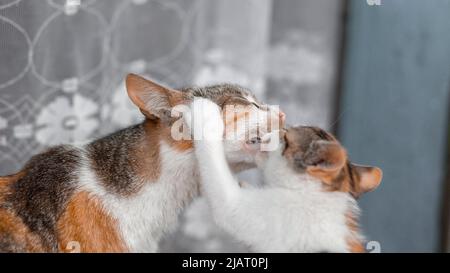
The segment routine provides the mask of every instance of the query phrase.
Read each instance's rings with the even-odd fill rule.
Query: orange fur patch
[[[180,152],[184,152],[193,149],[193,140],[176,140],[172,138],[170,126],[163,125],[160,121],[154,122],[147,120],[146,123],[146,132],[148,140],[153,143],[150,145],[159,145],[159,140],[163,140],[171,147]],[[153,140],[157,139],[157,143]],[[153,148],[154,146],[149,147]]]
[[[341,170],[332,171],[324,170],[320,167],[316,167],[315,166],[311,167],[307,167],[306,172],[310,175],[321,180],[322,181],[326,184],[329,185],[333,185],[334,180],[335,180],[338,175],[340,171]],[[342,190],[340,191],[344,191],[346,190]]]
[[[355,216],[350,212],[346,214],[346,223],[351,233],[351,234],[347,239],[348,248],[351,253],[364,253],[367,251],[366,250],[363,244],[359,238],[358,239],[359,233],[359,227],[356,216]]]
[[[73,251],[72,246],[80,246],[79,252],[126,252],[127,248],[123,240],[117,230],[118,226],[115,220],[105,212],[99,199],[86,192],[81,192],[74,195],[69,202],[65,211],[60,218],[57,225],[59,250],[62,252]]]
[[[2,193],[1,190],[2,186],[11,185],[9,184],[13,183],[25,175],[24,171],[22,171],[15,174],[7,176],[1,176],[0,179],[0,198],[2,197]],[[5,189],[7,188],[2,188]]]
[[[48,251],[43,246],[39,237],[31,232],[21,219],[11,212],[6,209],[0,209],[0,239],[11,246],[7,249],[0,249],[0,251],[25,252],[44,252]],[[0,203],[4,201],[4,199],[10,192],[9,186],[25,174],[21,172],[10,176],[0,177]]]
[[[39,237],[35,234],[31,233],[27,226],[23,223],[21,219],[12,213],[4,209],[0,209],[0,234],[1,238],[0,241],[5,241],[11,245],[6,251],[19,252],[47,252],[48,250],[44,248]],[[0,249],[1,252],[4,249]]]
[[[181,140],[179,141],[174,141],[171,146],[177,150],[178,151],[183,152],[189,150],[193,148],[193,142],[191,141],[185,140]]]

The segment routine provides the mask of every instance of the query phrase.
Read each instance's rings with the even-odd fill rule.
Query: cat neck
[[[352,212],[357,210],[357,205],[355,200],[349,193],[337,191],[331,191],[326,188],[322,181],[306,173],[298,173],[294,171],[282,157],[273,157],[267,161],[264,171],[265,184],[271,187],[287,190],[299,196],[298,200],[303,203],[306,208],[320,202],[321,204],[320,208],[322,208],[327,211],[334,211],[338,214],[344,215],[348,211]]]
[[[173,154],[173,156],[184,155],[191,156],[193,161],[192,143],[184,142],[174,142],[170,136],[170,129],[163,125],[158,121],[146,119],[144,122],[127,128],[95,141],[83,147],[86,152],[86,156],[92,169],[96,174],[101,184],[108,192],[116,194],[120,196],[131,196],[138,193],[145,184],[158,182],[161,178],[163,166],[166,169],[171,167],[175,162],[165,162],[164,158]]]
[[[176,226],[178,215],[198,194],[198,179],[196,162],[193,152],[186,143],[176,143],[170,140],[167,129],[157,122],[149,120],[93,142],[84,147],[84,161],[89,164],[84,164],[80,172],[80,178],[81,188],[97,196],[101,196],[102,202],[107,212],[115,218],[129,249],[133,251],[156,251],[158,242],[162,236]]]
[[[322,181],[307,174],[299,174],[295,172],[281,156],[272,156],[265,164],[264,175],[266,184],[275,188],[286,190],[295,202],[301,203],[300,207],[310,212],[306,215],[312,215],[311,223],[325,222],[334,223],[333,225],[337,227],[343,227],[343,229],[339,228],[335,230],[345,230],[345,243],[347,251],[352,252],[365,252],[365,248],[363,244],[364,239],[360,232],[358,219],[359,213],[359,208],[356,201],[349,192],[331,191],[325,187]],[[315,215],[321,219],[316,219]]]

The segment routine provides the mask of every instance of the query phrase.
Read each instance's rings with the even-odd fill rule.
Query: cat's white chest
[[[162,171],[160,177],[157,182],[151,182],[146,185],[138,195],[128,200],[118,202],[116,209],[114,213],[120,223],[120,228],[131,252],[153,252],[157,251],[159,241],[164,234],[171,231],[176,228],[179,214],[182,210],[198,193],[195,160],[190,152],[182,153],[175,151],[166,145],[162,143],[161,148]]]
[[[106,192],[99,184],[91,172],[87,171],[83,172],[84,176],[88,175],[91,176],[91,182],[89,186],[91,192],[100,196],[105,207],[109,214],[117,220],[119,230],[130,252],[156,252],[158,249],[158,244],[162,236],[176,228],[179,214],[182,210],[198,193],[198,184],[196,170],[196,161],[191,152],[180,152],[170,148],[167,144],[161,143],[160,149],[161,171],[158,181],[148,181],[138,193],[128,197],[119,196]]]
[[[320,181],[306,174],[302,175],[295,173],[279,155],[272,155],[267,162],[264,171],[266,182],[275,188],[265,197],[280,207],[272,206],[267,202],[272,207],[266,207],[263,213],[273,213],[272,219],[279,219],[278,222],[282,223],[278,233],[274,233],[273,237],[269,236],[256,240],[254,244],[259,251],[264,252],[270,251],[293,252],[319,252],[323,251],[338,252],[348,252],[347,239],[352,235],[347,225],[347,215],[359,213],[356,202],[346,193],[325,191]]]

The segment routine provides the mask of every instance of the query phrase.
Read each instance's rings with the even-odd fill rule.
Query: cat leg
[[[207,197],[216,202],[223,202],[236,195],[240,188],[229,167],[225,156],[223,144],[224,124],[219,106],[207,99],[199,98],[195,98],[191,105],[191,117],[185,119],[190,127],[193,136],[195,152],[198,162],[203,189]]]
[[[211,101],[204,99],[195,99],[191,106],[191,111],[193,114],[191,128],[193,134],[195,153],[198,161],[203,191],[212,210],[212,213],[216,223],[227,231],[243,241],[251,245],[255,245],[260,243],[260,238],[266,238],[270,237],[267,231],[272,229],[273,221],[274,217],[267,213],[266,207],[275,200],[269,196],[263,197],[269,193],[256,188],[250,189],[241,189],[238,182],[233,175],[226,160],[222,139],[223,133],[223,122],[219,107]]]

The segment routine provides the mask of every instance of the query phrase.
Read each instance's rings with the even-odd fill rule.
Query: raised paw
[[[195,98],[191,105],[191,125],[194,140],[222,140],[224,128],[222,116],[220,107],[209,99],[201,98]]]

